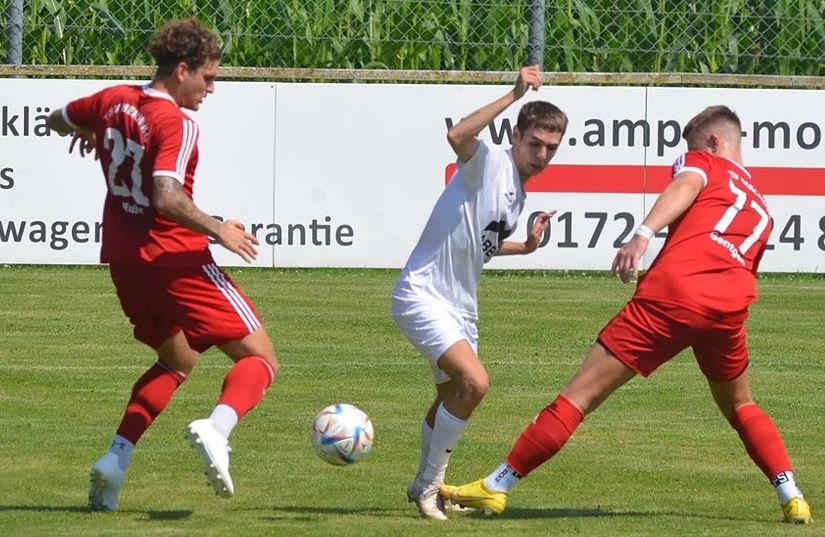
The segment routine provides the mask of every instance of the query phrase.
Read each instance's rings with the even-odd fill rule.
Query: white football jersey
[[[419,240],[400,275],[393,293],[400,297],[424,294],[437,299],[461,317],[477,320],[477,289],[483,266],[497,251],[500,243],[514,232],[525,203],[526,196],[512,158],[511,149],[503,149],[481,139],[477,151],[468,162],[458,161],[457,170],[436,203]]]

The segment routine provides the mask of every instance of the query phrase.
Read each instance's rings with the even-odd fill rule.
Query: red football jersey
[[[166,265],[179,265],[210,262],[207,236],[189,229],[161,215],[152,206],[154,176],[169,176],[181,181],[185,194],[192,198],[194,174],[198,159],[197,143],[199,132],[196,123],[185,114],[169,95],[146,86],[121,85],[105,89],[92,95],[69,103],[63,110],[64,119],[72,125],[94,129],[96,136],[97,152],[108,189],[103,212],[101,263],[154,263]]]
[[[637,286],[635,297],[680,305],[705,315],[735,322],[747,318],[747,308],[756,298],[756,272],[773,225],[766,202],[752,182],[750,172],[733,161],[701,151],[691,151],[678,158],[673,167],[673,178],[685,171],[696,172],[705,179],[705,186],[691,206],[669,226],[667,238],[661,251]]]

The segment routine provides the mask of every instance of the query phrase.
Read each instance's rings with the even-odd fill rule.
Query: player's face
[[[529,128],[522,133],[516,126],[514,130],[513,157],[517,168],[523,181],[541,172],[555,155],[561,143],[563,137],[562,133],[547,130],[540,128]]]
[[[194,71],[184,69],[177,97],[178,103],[181,107],[192,110],[198,110],[200,105],[207,95],[214,92],[214,85],[219,69],[219,60],[209,60]]]

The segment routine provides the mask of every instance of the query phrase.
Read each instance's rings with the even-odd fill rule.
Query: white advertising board
[[[256,266],[309,267],[399,267],[403,265],[447,179],[454,156],[445,139],[448,125],[509,90],[502,86],[263,83],[221,82],[194,116],[200,126],[200,159],[194,194],[196,203],[209,214],[241,220],[261,240]],[[684,150],[679,127],[706,105],[724,103],[735,109],[743,120],[745,160],[769,202],[775,222],[770,249],[761,266],[766,271],[825,272],[825,154],[822,150],[825,109],[820,92],[809,91],[567,86],[540,88],[506,111],[480,135],[495,143],[508,145],[519,106],[531,99],[550,100],[567,112],[571,121],[563,144],[547,171],[529,182],[527,205],[514,239],[522,240],[534,211],[559,210],[542,247],[532,255],[494,258],[491,268],[606,269],[617,247],[637,226],[669,178],[670,163]],[[0,79],[0,263],[97,263],[104,182],[97,163],[67,153],[68,140],[49,132],[44,122],[49,110],[112,83],[105,81]],[[221,265],[245,265],[241,259],[213,245],[215,257]],[[649,264],[664,239],[659,238],[645,260]]]

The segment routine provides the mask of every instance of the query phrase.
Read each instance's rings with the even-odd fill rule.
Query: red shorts
[[[639,299],[632,299],[600,332],[598,340],[610,353],[631,369],[644,376],[648,376],[661,365],[686,348],[691,346],[701,371],[711,382],[725,382],[738,377],[748,366],[748,355],[744,323],[726,324],[680,307]]]
[[[123,310],[134,326],[134,338],[156,349],[171,336],[183,331],[191,347],[200,353],[212,346],[243,338],[261,326],[260,318],[251,302],[240,290],[231,279],[213,263],[200,266],[169,267],[135,264],[119,264],[110,266],[110,274]]]

